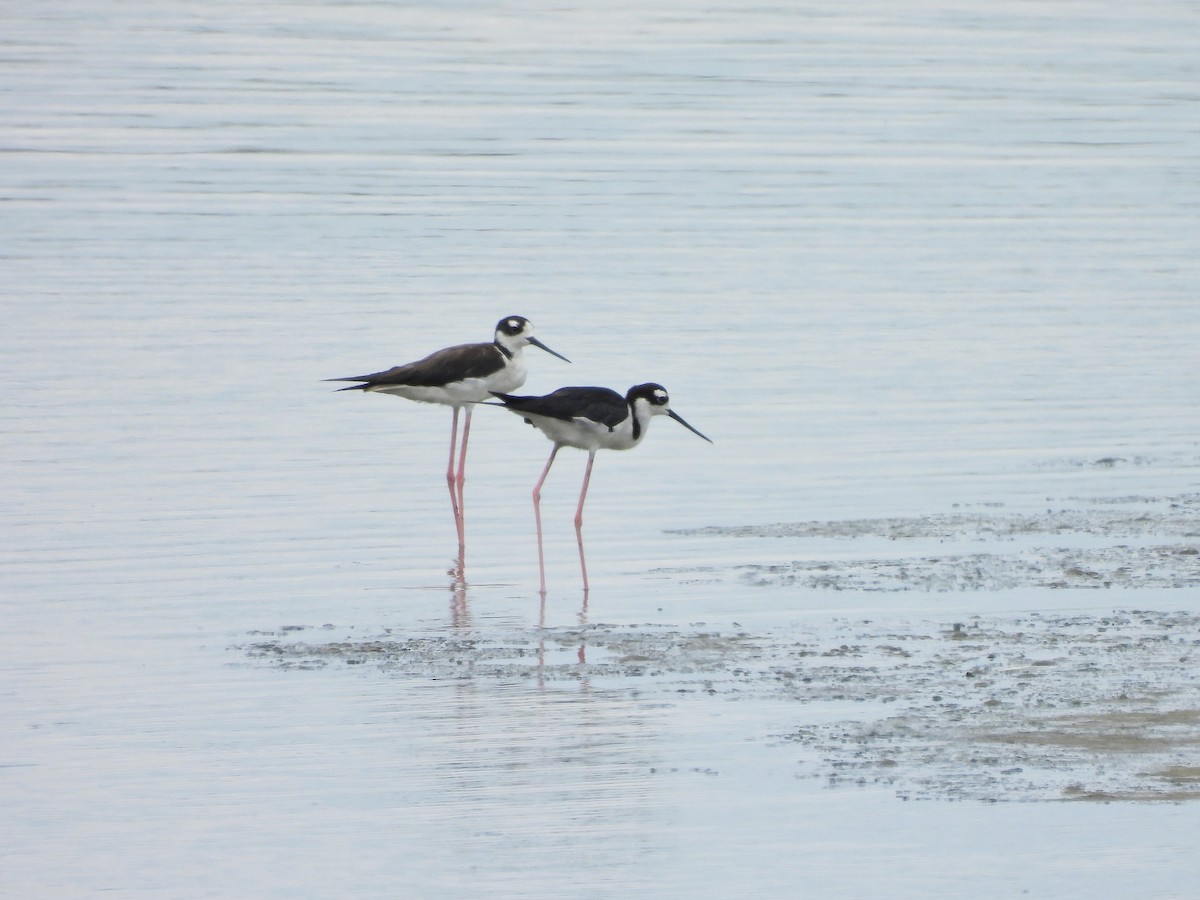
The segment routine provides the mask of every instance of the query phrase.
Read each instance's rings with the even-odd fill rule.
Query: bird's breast
[[[566,420],[533,414],[526,414],[526,420],[540,430],[551,440],[558,444],[583,450],[592,451],[600,449],[623,450],[636,446],[639,441],[634,439],[630,420],[625,421],[612,428],[589,419],[578,417]]]
[[[488,378],[486,392],[509,393],[519,388],[525,383],[527,375],[526,367],[521,354],[517,353],[512,358],[507,360],[504,366]]]

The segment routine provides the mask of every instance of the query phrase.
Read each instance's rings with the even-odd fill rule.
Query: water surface
[[[897,777],[830,789],[827,768],[866,748],[862,723],[910,724],[865,694],[811,697],[761,689],[769,674],[819,677],[801,648],[907,647],[977,620],[998,653],[1032,653],[1007,638],[1030,613],[1095,624],[1122,609],[1164,616],[1127,621],[1129,641],[1161,640],[1172,610],[1196,613],[1195,532],[1186,521],[1197,491],[1198,71],[1191,4],[950,3],[766,6],[333,3],[28,5],[8,10],[0,39],[4,344],[1,456],[6,474],[0,874],[22,896],[131,895],[615,896],[651,883],[661,896],[792,895],[800,883],[819,895],[1180,896],[1196,881],[1194,810],[1171,802],[1066,803],[1069,777],[962,803],[915,799],[928,768],[915,751],[896,754]],[[539,602],[529,495],[550,445],[499,409],[478,411],[468,469],[466,587],[454,583],[455,536],[443,481],[449,414],[383,397],[332,394],[320,379],[388,367],[452,343],[487,339],[496,319],[516,312],[573,365],[531,353],[528,390],[659,381],[713,446],[662,420],[637,451],[598,459],[586,517],[591,595],[581,596],[571,522],[584,458],[563,453],[545,490],[549,597]],[[1196,708],[1188,667],[1162,664],[1175,712]],[[1174,764],[1194,766],[1194,722],[1182,717]],[[937,524],[977,514],[993,529],[938,531]],[[1170,636],[1185,661],[1196,639],[1188,618]],[[996,577],[964,578],[971,553],[986,555]],[[844,523],[910,522],[900,535]],[[1104,757],[1113,779],[1139,766]],[[1087,628],[1046,635],[1066,648]]]

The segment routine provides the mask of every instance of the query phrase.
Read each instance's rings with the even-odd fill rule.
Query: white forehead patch
[[[521,330],[521,322],[515,319],[511,319],[506,322],[508,328],[517,331]]]

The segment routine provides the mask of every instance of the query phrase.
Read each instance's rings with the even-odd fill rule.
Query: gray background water
[[[699,526],[944,512],[958,502],[1040,510],[1051,496],[1196,490],[1197,472],[1200,15],[1186,2],[688,4],[657,0],[635,4],[105,3],[6,4],[0,14],[0,217],[4,322],[0,448],[8,512],[0,521],[4,625],[0,714],[0,876],[17,894],[269,895],[607,895],[649,883],[662,895],[893,893],[1183,894],[1194,882],[1195,815],[1179,807],[921,807],[899,804],[889,792],[827,793],[794,781],[789,757],[746,745],[735,710],[641,701],[627,686],[546,688],[522,682],[278,671],[245,664],[247,634],[299,625],[368,637],[618,622],[783,621],[865,609],[876,615],[1039,606],[1043,595],[867,598],[800,590],[767,592],[672,572],[771,561],[769,549],[673,532]],[[592,596],[582,609],[570,522],[583,457],[563,453],[545,494],[550,597],[539,609],[529,492],[550,445],[497,409],[477,413],[467,483],[469,591],[447,591],[455,538],[443,478],[449,414],[385,398],[331,394],[319,379],[386,367],[454,342],[486,340],[496,319],[522,313],[573,366],[531,351],[528,390],[660,380],[711,447],[664,419],[636,452],[599,458],[587,516]],[[1058,604],[1195,607],[1194,591],[1055,599]],[[1136,463],[1118,470],[1086,464],[1109,456]]]

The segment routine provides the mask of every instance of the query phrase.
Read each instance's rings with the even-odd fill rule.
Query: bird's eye
[[[668,396],[666,392],[662,390],[655,390],[653,394],[654,400],[657,405],[666,405],[668,402]]]

